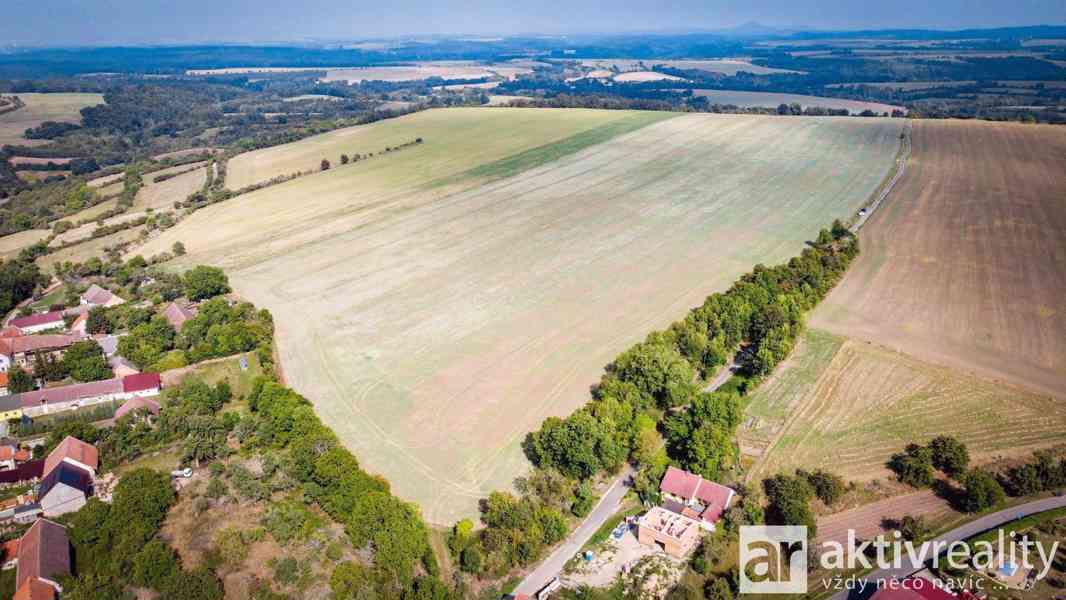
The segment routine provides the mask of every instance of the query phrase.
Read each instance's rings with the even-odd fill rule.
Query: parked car
[[[187,466],[186,468],[175,470],[171,472],[171,478],[191,478],[193,474],[193,469]]]

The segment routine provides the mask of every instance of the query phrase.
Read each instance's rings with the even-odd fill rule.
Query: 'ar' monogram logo
[[[741,526],[740,531],[740,592],[764,594],[771,593],[807,593],[807,528],[803,526]]]

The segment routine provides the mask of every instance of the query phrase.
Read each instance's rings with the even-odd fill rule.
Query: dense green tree
[[[8,391],[13,394],[31,391],[35,388],[32,376],[20,366],[14,363],[9,370],[8,375]]]
[[[214,267],[199,265],[186,272],[183,278],[186,295],[193,300],[201,300],[211,298],[223,294],[228,293],[230,289],[227,276],[222,270]]]
[[[806,477],[780,474],[772,478],[764,480],[763,484],[769,503],[766,513],[766,520],[768,524],[777,525],[802,525],[808,527],[808,536],[813,536],[816,532],[816,523],[813,513],[810,508],[810,501],[815,492]]]
[[[900,481],[914,487],[928,487],[935,481],[931,449],[915,444],[910,444],[904,452],[893,455],[887,466],[895,473]]]
[[[834,474],[828,472],[821,469],[818,469],[812,472],[797,471],[797,475],[805,476],[813,488],[815,494],[822,502],[828,506],[832,506],[842,497],[846,490],[847,486],[842,478]]]
[[[979,469],[973,469],[960,478],[963,488],[960,503],[964,511],[973,513],[981,512],[997,505],[1004,501],[1005,493],[1002,487],[995,477],[986,471]]]
[[[932,439],[929,444],[932,463],[934,467],[951,476],[956,476],[965,472],[969,463],[969,454],[966,446],[954,437],[942,435]]]
[[[65,352],[62,360],[64,368],[74,380],[85,382],[105,380],[114,377],[113,372],[104,354],[103,350],[95,340],[89,339],[73,343]]]
[[[164,318],[155,315],[149,322],[140,324],[135,327],[126,335],[119,338],[118,350],[120,355],[128,359],[143,369],[148,367],[163,357],[164,353],[174,348],[175,330]]]

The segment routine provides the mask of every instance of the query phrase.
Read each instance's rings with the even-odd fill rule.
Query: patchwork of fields
[[[913,151],[905,175],[859,235],[864,249],[841,283],[811,315],[809,330],[791,358],[766,382],[749,403],[747,427],[741,430],[741,444],[750,456],[759,456],[751,479],[796,468],[826,467],[858,481],[886,476],[885,461],[911,441],[924,441],[945,431],[965,441],[980,462],[1066,442],[1066,279],[1066,131],[1056,127],[979,122],[917,121],[912,128]]]
[[[315,402],[316,409],[370,470],[385,475],[400,496],[419,502],[428,521],[445,524],[476,512],[477,499],[508,484],[528,466],[518,447],[522,437],[548,415],[564,415],[585,402],[605,363],[652,328],[663,326],[755,264],[786,260],[832,218],[851,215],[880,183],[897,152],[901,120],[798,118],[485,108],[436,110],[324,135],[239,157],[229,163],[231,189],[312,166],[343,153],[369,153],[422,136],[425,143],[277,185],[199,211],[135,252],[150,256],[181,240],[189,251],[182,264],[206,262],[226,267],[237,290],[276,315],[283,368],[289,384]]]
[[[812,316],[811,325],[845,336],[876,342],[924,359],[1003,380],[1066,400],[1066,133],[1062,127],[951,121],[918,121],[913,130],[913,154],[906,174],[881,210],[872,217],[862,237],[863,252],[843,282]]]
[[[45,121],[79,123],[81,118],[79,111],[83,108],[103,103],[103,96],[99,94],[65,93],[20,93],[16,95],[24,102],[25,106],[12,112],[0,114],[0,146],[7,144],[18,145],[35,145],[47,143],[47,140],[27,140],[23,136],[26,129],[38,126]]]

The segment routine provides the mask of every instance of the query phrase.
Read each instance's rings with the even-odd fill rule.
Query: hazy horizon
[[[0,45],[33,46],[119,45],[124,44],[268,43],[432,36],[548,34],[580,35],[584,34],[694,32],[727,29],[752,22],[771,27],[789,29],[842,30],[909,28],[924,29],[957,29],[1066,24],[1066,1],[1022,0],[1012,3],[958,0],[904,0],[863,5],[839,0],[817,0],[804,4],[775,0],[756,2],[677,0],[667,7],[630,0],[616,0],[610,4],[580,0],[565,3],[512,4],[483,0],[465,2],[410,0],[380,5],[361,4],[342,6],[322,0],[306,0],[299,3],[264,0],[190,0],[166,5],[160,0],[11,0],[0,27]]]

